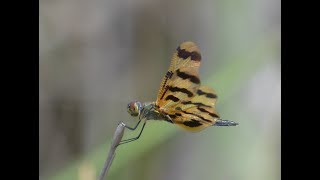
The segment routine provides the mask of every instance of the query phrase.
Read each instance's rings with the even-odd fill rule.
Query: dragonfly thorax
[[[127,108],[128,112],[130,115],[135,117],[137,116],[140,118],[138,119],[155,120],[163,120],[171,122],[171,120],[164,114],[159,112],[155,105],[155,102],[142,103],[138,101],[134,101],[130,103],[129,103]]]

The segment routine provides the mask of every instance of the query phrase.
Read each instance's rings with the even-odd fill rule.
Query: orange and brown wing
[[[189,99],[195,96],[196,91],[200,85],[199,73],[198,72],[201,60],[200,52],[197,46],[192,42],[184,42],[178,47],[176,51],[173,55],[169,69],[161,84],[160,89],[157,96],[156,105],[158,107],[163,111],[172,108],[183,101],[185,99]]]
[[[201,59],[201,55],[197,46],[192,42],[183,42],[177,49],[173,55],[170,67],[163,80],[157,97],[156,106],[159,110],[162,113],[169,116],[173,122],[179,126],[189,131],[196,132],[201,130],[206,127],[214,125],[219,116],[215,110],[214,106],[216,102],[217,96],[214,90],[209,87],[200,85],[199,70]]]
[[[193,98],[189,99],[183,101],[174,108],[170,108],[165,112],[171,119],[174,123],[186,130],[193,132],[197,132],[209,126],[214,125],[219,118],[219,116],[215,109],[215,105],[217,98],[215,91],[211,88],[206,86],[200,86],[196,92],[196,94]]]

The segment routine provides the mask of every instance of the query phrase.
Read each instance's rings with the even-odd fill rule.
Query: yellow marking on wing
[[[182,72],[186,72],[189,73],[198,78],[199,78],[198,72],[201,60],[201,57],[199,49],[193,42],[183,42],[177,49],[173,54],[170,66],[166,74],[161,83],[156,102],[156,105],[160,106],[165,102],[161,102],[165,100],[163,100],[164,94],[167,90],[168,83],[169,84],[174,84],[175,85],[181,83],[181,78],[177,78],[177,73],[179,69],[181,73]],[[187,88],[193,88],[191,87],[196,86],[198,85],[193,85],[187,79],[183,82],[182,86],[186,87]],[[198,54],[198,56],[195,55]],[[198,59],[193,59],[196,58]]]
[[[173,122],[184,129],[192,132],[196,132],[213,125],[219,117],[219,116],[215,110],[215,105],[217,98],[216,92],[211,88],[207,86],[200,86],[199,69],[201,59],[201,55],[197,46],[192,42],[183,42],[177,49],[173,55],[169,69],[161,84],[155,104],[159,112],[169,116]]]

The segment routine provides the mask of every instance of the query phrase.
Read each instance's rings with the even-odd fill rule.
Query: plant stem
[[[107,174],[109,170],[113,160],[115,156],[115,151],[121,140],[123,136],[124,132],[125,124],[122,122],[120,122],[117,127],[115,131],[111,145],[107,159],[105,162],[104,166],[102,170],[98,179],[99,180],[103,180],[104,178]]]

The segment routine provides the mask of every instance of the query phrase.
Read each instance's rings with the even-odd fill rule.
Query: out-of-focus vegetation
[[[126,104],[132,100],[149,101],[155,100],[161,80],[169,65],[172,53],[182,41],[195,41],[201,50],[203,59],[200,71],[202,83],[212,86],[218,93],[217,109],[222,118],[240,122],[238,127],[212,127],[198,133],[190,133],[168,123],[152,121],[148,122],[144,132],[139,140],[119,147],[115,158],[110,170],[109,179],[210,179],[261,180],[280,179],[280,96],[281,84],[280,59],[280,1],[257,0],[253,1],[234,0],[214,1],[107,1],[40,1],[40,80],[39,88],[40,94],[40,109],[39,150],[40,166],[39,173],[40,179],[96,179],[106,158],[112,135],[119,121],[124,121],[133,125],[136,121],[126,113]],[[136,132],[126,132],[124,138],[134,136]]]

